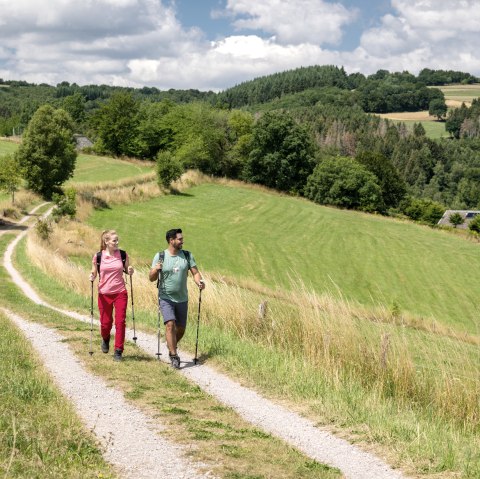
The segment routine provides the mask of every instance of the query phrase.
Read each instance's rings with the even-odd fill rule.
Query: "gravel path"
[[[24,319],[2,308],[3,312],[20,328],[39,354],[45,366],[62,392],[74,405],[79,415],[89,429],[93,431],[100,442],[106,459],[115,466],[121,477],[136,479],[164,478],[173,479],[211,478],[210,473],[203,474],[185,458],[183,449],[165,440],[159,433],[163,429],[158,424],[137,409],[126,402],[122,394],[85,369],[63,341],[63,337],[53,330]]]
[[[276,404],[253,391],[241,386],[222,374],[205,365],[195,366],[193,362],[183,362],[180,372],[221,401],[236,410],[242,417],[266,431],[282,439],[308,456],[320,462],[339,468],[347,478],[364,479],[398,479],[404,477],[399,471],[394,470],[378,458],[315,426],[313,422]],[[31,300],[79,320],[90,323],[90,317],[51,306],[44,302],[22,278],[12,265],[11,256],[15,246],[27,232],[22,232],[9,246],[4,256],[4,264],[13,279]],[[157,351],[157,336],[137,331],[138,338],[137,345],[153,356]],[[166,346],[162,343],[162,358],[167,361],[168,355]],[[127,337],[133,337],[133,331],[127,330]],[[143,443],[135,441],[138,448]],[[184,358],[186,353],[179,352]]]

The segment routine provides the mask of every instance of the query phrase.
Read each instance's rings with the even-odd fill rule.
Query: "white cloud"
[[[480,43],[478,37],[480,26],[480,8],[477,0],[462,0],[454,2],[447,0],[392,0],[392,6],[395,10],[395,15],[384,15],[379,26],[363,33],[359,47],[349,61],[362,65],[358,60],[364,58],[363,71],[372,71],[372,65],[392,71],[406,70],[415,73],[426,67],[437,69],[450,69],[480,74]]]
[[[97,83],[134,86],[152,85],[162,89],[175,88],[191,88],[220,90],[255,77],[298,67],[319,64],[343,65],[348,72],[372,73],[381,68],[396,71],[408,70],[414,73],[425,67],[466,71],[480,76],[480,47],[477,33],[480,29],[480,11],[477,0],[391,0],[393,11],[379,19],[375,27],[364,31],[358,48],[349,52],[325,48],[340,41],[344,29],[355,20],[356,11],[325,0],[225,0],[225,14],[239,30],[235,35],[228,35],[210,43],[198,28],[185,28],[178,20],[175,2],[167,4],[159,0],[38,0],[0,0],[0,77],[55,84],[64,80],[80,84]]]
[[[163,58],[157,61],[145,60],[133,60],[128,64],[132,72],[131,78],[138,82],[142,81],[159,83],[165,88],[174,81],[177,88],[190,88],[192,83],[205,85],[205,89],[220,90],[252,78],[308,64],[333,64],[337,58],[335,54],[314,45],[307,44],[284,46],[278,45],[272,39],[265,40],[255,36],[234,36],[212,43],[209,49],[192,53],[180,58]]]
[[[322,0],[228,0],[226,10],[235,18],[234,25],[239,29],[260,30],[275,35],[276,40],[281,44],[289,44],[310,43],[318,45],[327,44],[336,44],[341,40],[343,27],[353,21],[358,13],[354,10],[349,10],[339,3],[328,3]]]

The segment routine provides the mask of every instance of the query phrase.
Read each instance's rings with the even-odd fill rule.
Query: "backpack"
[[[190,270],[191,266],[190,265],[190,252],[186,250],[182,250],[184,253],[188,266],[188,270]],[[159,254],[159,261],[164,262],[165,256],[165,250],[163,250],[157,254]],[[160,282],[160,277],[162,276],[163,270],[163,268],[159,273],[159,275],[157,281],[157,288],[159,288]]]
[[[100,251],[96,253],[96,258],[97,272],[99,276],[100,274],[100,267],[101,261],[102,251]],[[125,269],[126,255],[126,251],[119,249],[123,266],[123,272],[127,273],[126,272]]]

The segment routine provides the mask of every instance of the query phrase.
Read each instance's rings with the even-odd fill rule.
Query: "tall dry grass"
[[[445,339],[436,335],[418,334],[410,329],[392,324],[392,312],[378,309],[374,315],[377,321],[372,321],[372,313],[356,304],[345,300],[339,300],[328,294],[319,294],[308,289],[297,281],[291,291],[247,288],[216,276],[204,274],[208,285],[208,295],[203,307],[206,324],[231,332],[241,339],[252,340],[264,346],[302,357],[304,361],[313,365],[336,387],[342,382],[350,380],[362,383],[364,387],[385,398],[393,398],[407,406],[413,404],[433,416],[460,424],[467,431],[478,429],[480,420],[479,413],[480,379],[471,373],[478,367],[464,349],[471,346],[458,341],[455,347],[449,347],[447,358],[443,350]],[[74,230],[66,233],[55,232],[48,246],[31,233],[28,239],[28,254],[34,264],[50,276],[59,278],[73,290],[86,297],[90,295],[88,271],[67,260],[71,254],[90,254],[97,246],[90,238],[97,238],[86,226],[77,236],[75,241],[69,239]],[[153,312],[157,309],[154,285],[148,279],[147,268],[138,268],[134,276],[136,311]],[[466,372],[464,377],[448,365],[447,359],[454,359],[456,364],[463,364]],[[192,301],[196,302],[197,289],[191,284]],[[259,303],[263,306],[259,314]]]
[[[71,184],[77,193],[77,208],[76,217],[81,221],[85,220],[90,214],[93,208],[98,208],[107,207],[113,205],[125,204],[147,200],[158,196],[162,194],[155,179],[155,173],[153,172],[138,177],[121,180],[113,182],[89,183],[83,183]]]
[[[7,200],[0,201],[0,215],[7,217],[14,220],[21,218],[28,209],[34,204],[41,200],[40,196],[28,190],[21,190],[15,193],[15,202],[12,204],[11,197]]]

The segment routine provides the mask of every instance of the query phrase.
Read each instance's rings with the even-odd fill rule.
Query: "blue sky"
[[[417,73],[423,68],[460,70],[480,76],[480,0],[138,0],[0,0],[0,78],[54,84],[65,81],[81,84],[106,84],[138,87],[153,86],[163,89],[174,88],[192,88],[218,91],[253,78],[302,66],[332,64],[343,66],[348,73],[359,72],[370,74],[380,69]]]

